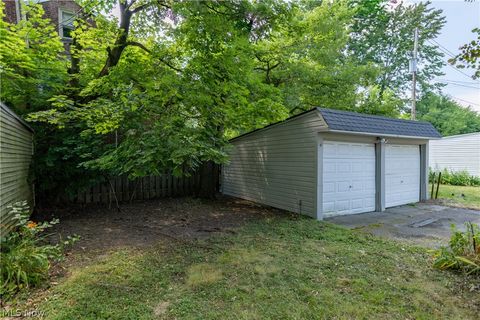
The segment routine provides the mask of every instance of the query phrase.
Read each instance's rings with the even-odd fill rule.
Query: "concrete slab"
[[[412,244],[435,248],[447,244],[451,233],[451,225],[454,224],[460,229],[465,229],[464,222],[472,222],[480,225],[480,211],[421,203],[413,205],[408,205],[390,208],[383,212],[375,212],[352,215],[327,218],[326,221],[353,229],[358,229],[379,236],[408,242]]]

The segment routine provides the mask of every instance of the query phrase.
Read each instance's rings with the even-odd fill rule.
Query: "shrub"
[[[441,177],[441,183],[450,185],[465,186],[480,186],[480,177],[472,176],[466,171],[448,171],[447,169],[443,169]],[[429,172],[429,183],[437,182],[434,179],[434,173],[435,175],[435,179],[438,179],[438,173],[431,170]]]
[[[480,229],[478,225],[469,222],[465,224],[466,228],[465,232],[460,231],[452,224],[452,235],[448,246],[442,247],[435,252],[434,259],[435,257],[434,267],[444,270],[447,269],[457,270],[469,274],[480,274]]]
[[[62,260],[65,246],[71,244],[76,241],[79,237],[68,237],[67,240],[53,245],[46,243],[44,231],[49,228],[58,223],[58,219],[47,222],[37,223],[29,220],[29,209],[26,202],[19,202],[12,205],[9,210],[16,212],[12,219],[13,225],[9,228],[10,232],[1,236],[0,241],[0,258],[1,262],[0,281],[0,296],[7,298],[22,289],[37,285],[47,278],[51,260]]]

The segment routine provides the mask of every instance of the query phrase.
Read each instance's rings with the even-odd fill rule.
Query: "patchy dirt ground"
[[[137,202],[121,205],[121,211],[100,206],[92,207],[71,206],[67,209],[43,210],[38,217],[44,219],[55,217],[60,218],[60,223],[52,229],[54,236],[65,238],[70,235],[79,235],[82,239],[75,244],[76,249],[102,251],[122,247],[143,247],[167,240],[173,241],[203,238],[213,234],[222,233],[234,233],[236,228],[251,220],[284,212],[283,211],[265,207],[248,201],[223,196],[216,200],[209,201],[190,198],[181,198],[165,199]]]

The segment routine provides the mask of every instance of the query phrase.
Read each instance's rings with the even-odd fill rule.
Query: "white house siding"
[[[229,195],[253,201],[289,211],[316,217],[317,177],[317,139],[319,130],[326,126],[322,119],[317,112],[311,112],[270,127],[257,131],[232,141],[233,148],[230,153],[230,163],[223,167],[223,193]]]
[[[448,137],[438,140],[433,140],[430,142],[429,155],[429,166],[434,170],[441,170],[446,169],[454,171],[458,171],[467,170],[471,175],[480,176],[480,133],[474,133]]]
[[[0,216],[4,216],[7,205],[17,201],[27,200],[31,203],[33,198],[31,187],[28,182],[29,169],[33,150],[33,133],[25,126],[13,115],[2,106],[0,116],[0,212]]]

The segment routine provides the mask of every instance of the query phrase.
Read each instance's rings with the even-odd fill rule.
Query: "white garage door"
[[[399,205],[418,202],[420,194],[420,150],[418,145],[388,145],[387,143],[385,151],[385,171],[386,175],[385,180],[385,197],[386,207],[398,206]]]
[[[323,145],[323,213],[325,217],[331,216],[375,211],[375,144],[350,143],[330,141],[325,141]]]

